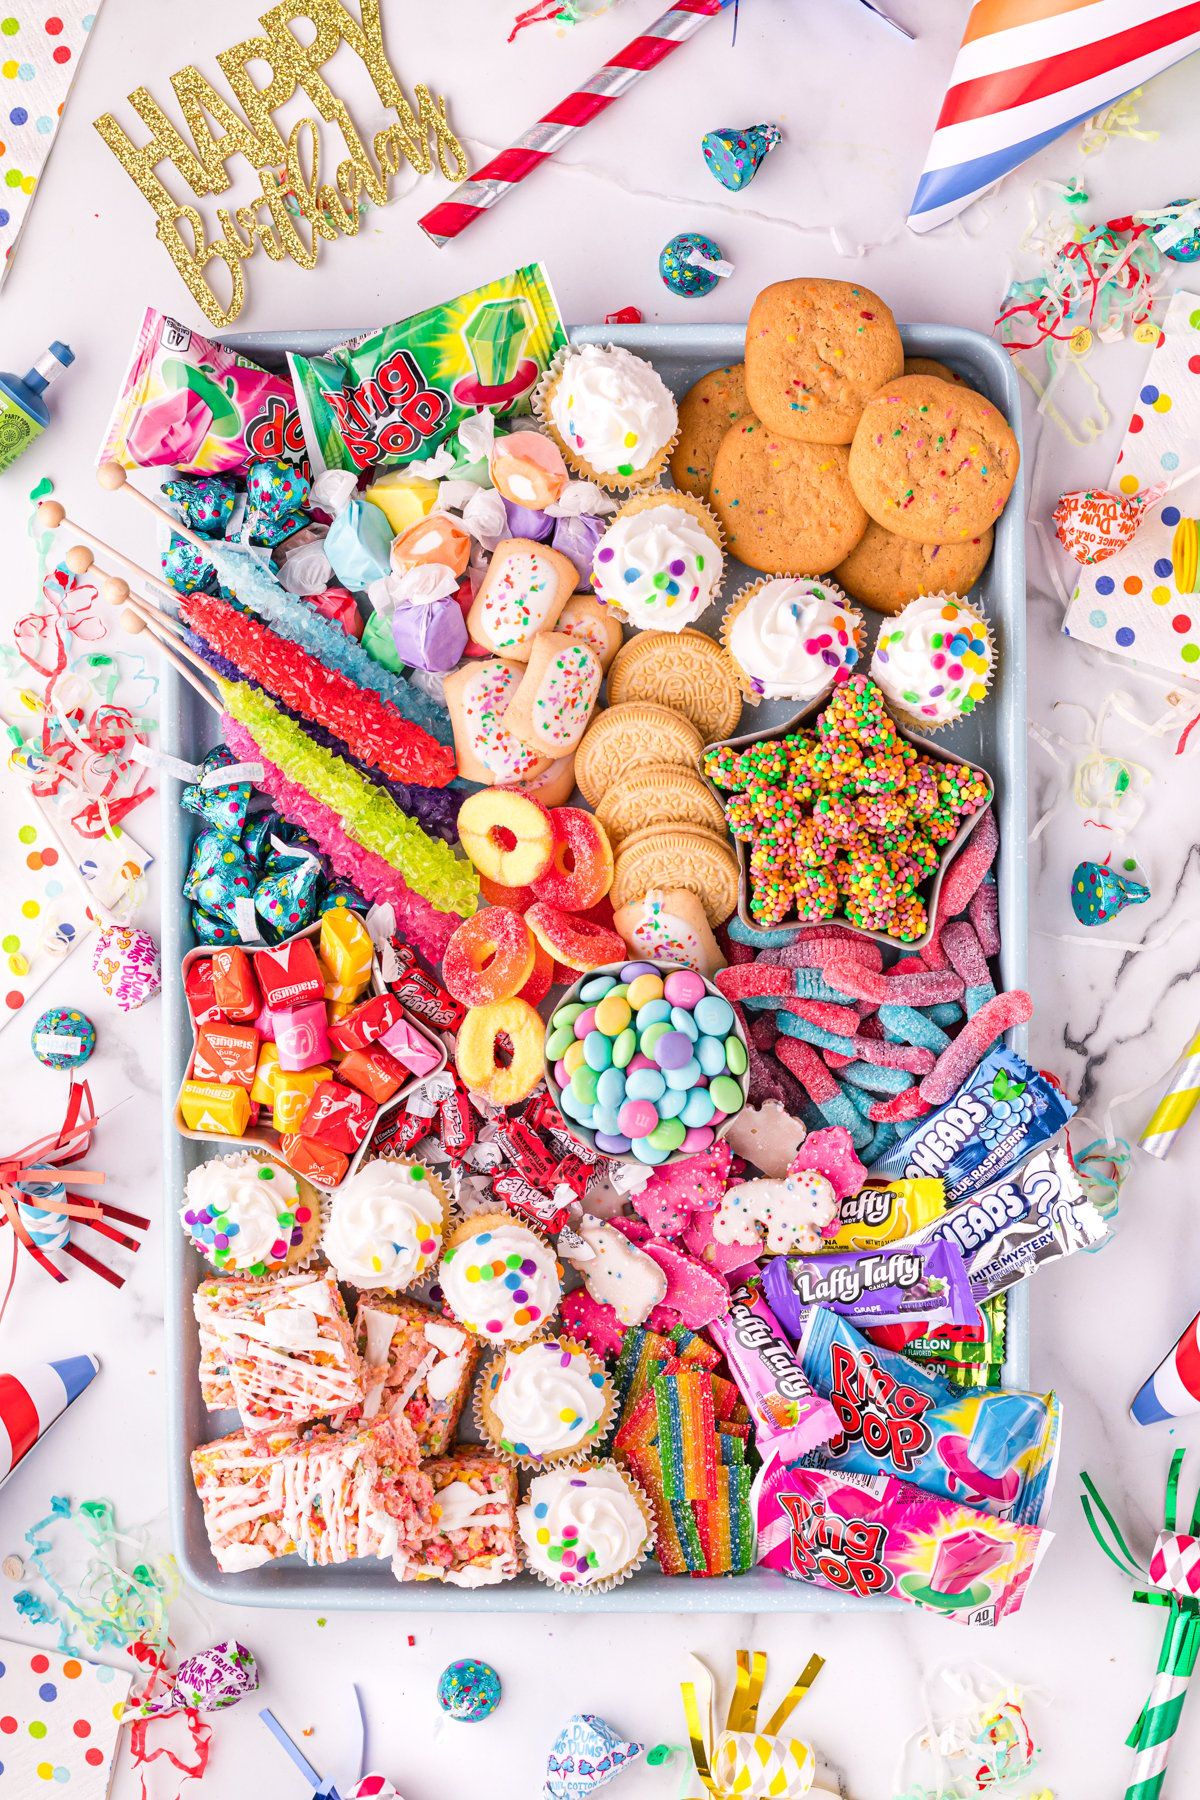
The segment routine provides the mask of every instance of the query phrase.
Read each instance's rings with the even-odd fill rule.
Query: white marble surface
[[[652,1743],[681,1735],[678,1682],[694,1649],[727,1674],[739,1643],[769,1649],[779,1684],[816,1648],[829,1660],[802,1720],[845,1797],[887,1800],[897,1747],[919,1720],[921,1677],[939,1665],[977,1659],[1055,1696],[1036,1710],[1046,1745],[1043,1781],[1066,1800],[1122,1793],[1130,1728],[1153,1675],[1160,1624],[1092,1545],[1078,1506],[1078,1469],[1087,1466],[1148,1549],[1171,1443],[1200,1443],[1200,1419],[1143,1433],[1125,1415],[1129,1397],[1197,1307],[1196,1135],[1161,1166],[1137,1153],[1114,1246],[1036,1282],[1032,1362],[1036,1386],[1058,1388],[1067,1414],[1053,1525],[1059,1536],[1019,1618],[974,1639],[925,1615],[609,1619],[346,1617],[182,1608],[177,1633],[185,1649],[234,1632],[259,1653],[269,1702],[320,1766],[344,1775],[338,1689],[357,1679],[371,1715],[371,1763],[391,1773],[408,1800],[528,1800],[538,1791],[544,1752],[564,1716],[581,1707]],[[442,186],[435,177],[369,220],[356,242],[326,244],[316,273],[254,260],[241,328],[363,324],[402,315],[538,255],[548,259],[568,319],[585,322],[631,302],[656,319],[744,318],[758,286],[788,273],[851,274],[881,290],[900,316],[989,327],[1027,220],[1031,180],[1083,171],[1102,217],[1169,200],[1194,177],[1200,145],[1195,62],[1161,77],[1142,105],[1160,141],[1118,140],[1084,163],[1076,135],[1046,151],[962,227],[917,240],[902,225],[966,8],[949,0],[891,0],[922,34],[911,47],[848,0],[808,6],[745,0],[737,50],[717,23],[451,251],[434,252],[415,224]],[[0,486],[7,550],[1,609],[14,617],[32,593],[23,496],[43,472],[53,476],[81,519],[113,517],[87,473],[141,308],[148,301],[200,323],[153,233],[151,216],[89,124],[142,80],[162,98],[170,71],[253,32],[254,7],[240,0],[190,8],[108,0],[0,308],[3,362],[20,370],[57,333],[80,358],[54,395],[54,430]],[[80,953],[44,991],[45,1003],[81,1003],[97,1022],[102,1046],[88,1073],[104,1118],[95,1142],[114,1200],[156,1220],[125,1290],[114,1293],[81,1271],[58,1291],[26,1267],[0,1331],[4,1363],[92,1348],[105,1364],[92,1392],[0,1494],[0,1554],[14,1550],[52,1492],[110,1495],[122,1521],[153,1519],[165,1503],[160,1254],[178,1196],[160,1191],[158,1006],[126,1018],[99,994]],[[1108,746],[1155,769],[1145,818],[1130,840],[1155,890],[1151,904],[1107,929],[1128,943],[1174,936],[1142,954],[1083,939],[1066,906],[1066,876],[1078,857],[1108,846],[1068,798],[1034,851],[1031,895],[1035,1053],[1088,1107],[1136,1134],[1148,1100],[1117,1101],[1163,1071],[1195,1023],[1199,869],[1192,843],[1194,763],[1118,721]],[[562,39],[545,27],[505,48],[510,0],[448,0],[423,7],[390,0],[383,10],[402,77],[444,89],[477,163],[656,14],[655,0],[625,0],[612,17]],[[1119,685],[1144,717],[1171,716],[1166,683],[1121,671],[1057,634],[1061,606],[1032,554],[1030,717],[1071,737],[1087,728],[1061,701],[1095,705]],[[208,1793],[221,1800],[301,1793],[249,1706],[217,1721]],[[716,189],[698,155],[702,129],[770,117],[782,122],[788,140],[742,199]],[[64,1082],[33,1063],[19,1029],[0,1035],[0,1113],[5,1144],[56,1121]],[[688,227],[712,231],[738,272],[713,300],[693,306],[665,295],[654,270],[660,244]],[[431,1699],[437,1672],[464,1653],[490,1658],[506,1681],[505,1703],[490,1723],[470,1730],[441,1723]],[[1113,434],[1088,451],[1051,437],[1035,485],[1035,504],[1111,470]],[[1118,425],[1127,417],[1145,351],[1115,345],[1090,363]],[[1200,1699],[1185,1717],[1167,1791],[1194,1794],[1200,1781]],[[1033,746],[1031,821],[1064,794],[1057,765]],[[679,1776],[641,1768],[620,1778],[621,1800],[668,1800]],[[24,1631],[0,1584],[0,1635]],[[114,1793],[131,1800],[138,1782],[123,1766]]]

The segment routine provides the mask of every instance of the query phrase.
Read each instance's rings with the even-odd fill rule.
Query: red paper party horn
[[[490,162],[450,200],[440,204],[418,222],[438,248],[457,237],[474,219],[494,205],[585,126],[700,29],[705,22],[726,9],[733,0],[677,0],[672,7],[598,71]]]

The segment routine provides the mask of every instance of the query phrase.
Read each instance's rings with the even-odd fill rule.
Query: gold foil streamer
[[[699,1684],[685,1683],[681,1688],[692,1755],[698,1776],[714,1800],[798,1800],[812,1789],[816,1766],[812,1750],[801,1741],[779,1735],[823,1667],[824,1659],[814,1654],[761,1731],[756,1720],[768,1663],[765,1653],[738,1650],[736,1684],[723,1731],[716,1733],[713,1714],[714,1686],[709,1670],[694,1657],[702,1678]]]
[[[449,123],[444,96],[435,100],[424,83],[414,87],[415,111],[384,52],[379,0],[359,0],[359,21],[337,0],[284,0],[260,17],[266,36],[250,38],[216,56],[240,108],[226,100],[193,65],[169,78],[192,141],[183,136],[144,86],[133,90],[128,101],[151,135],[147,144],[136,145],[111,112],[96,120],[94,126],[154,210],[158,236],[209,323],[225,327],[238,318],[247,289],[242,265],[261,246],[270,260],[290,259],[303,269],[315,268],[321,240],[358,234],[363,197],[379,207],[389,203],[391,179],[406,161],[420,176],[433,170],[432,142],[443,177],[456,184],[468,175],[467,155]],[[350,113],[319,73],[344,41],[366,67],[381,102],[397,119],[374,134],[369,151]],[[217,210],[222,235],[212,238],[198,209],[178,201],[156,172],[168,163],[197,198],[224,193],[233,185],[227,164],[238,157],[260,174],[260,194],[245,205]],[[300,90],[313,103],[321,119],[340,131],[347,153],[337,164],[332,183],[322,180],[317,119],[300,120],[285,141],[271,116]],[[261,89],[247,72],[249,63],[268,64],[272,79]],[[299,18],[312,25],[316,36],[306,45],[289,28]],[[296,228],[299,219],[310,226],[309,240]]]

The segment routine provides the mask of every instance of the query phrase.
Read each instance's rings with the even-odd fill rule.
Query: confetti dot
[[[5,996],[5,1004],[10,1010],[17,1011],[24,1005],[24,997],[19,991],[11,990]],[[0,1721],[0,1729],[3,1729],[3,1721]]]
[[[56,16],[52,16],[45,21],[45,29],[47,34],[56,36],[61,34],[63,30],[63,24],[62,19]]]
[[[104,1753],[98,1747],[92,1746],[85,1753],[85,1760],[91,1767],[97,1767],[103,1764],[104,1758]]]
[[[55,119],[47,115],[41,115],[36,121],[35,127],[38,133],[44,135],[48,135],[53,132],[55,125]]]
[[[1154,403],[1154,410],[1160,414],[1170,412],[1172,405],[1172,400],[1170,396],[1163,394],[1158,397]]]
[[[48,867],[53,866],[59,861],[59,851],[51,846],[44,848],[41,852],[43,864]]]
[[[1162,509],[1160,517],[1163,524],[1172,527],[1178,524],[1181,516],[1178,508],[1173,505],[1168,505]]]
[[[1141,416],[1135,413],[1131,418],[1129,424],[1129,431],[1134,434],[1139,433],[1144,429],[1144,421]]]
[[[27,825],[20,828],[18,835],[19,841],[23,844],[31,844],[35,842],[37,834],[35,827]]]
[[[1161,467],[1168,472],[1172,472],[1178,467],[1179,461],[1179,457],[1177,453],[1173,451],[1168,451],[1163,453],[1160,459]]]
[[[1123,585],[1124,591],[1130,595],[1134,595],[1140,593],[1143,584],[1140,578],[1136,576],[1130,576],[1125,579]]]
[[[1157,586],[1151,590],[1151,599],[1157,605],[1166,605],[1171,598],[1171,593],[1169,589],[1163,586]]]
[[[32,1672],[41,1674],[47,1672],[50,1667],[48,1657],[38,1654],[31,1658],[30,1667]]]
[[[56,1765],[53,1771],[53,1777],[56,1783],[62,1784],[70,1781],[70,1771],[65,1767],[61,1765]]]
[[[1141,484],[1139,478],[1132,474],[1123,475],[1118,485],[1123,493],[1129,495],[1137,491]]]
[[[43,866],[43,859],[40,852],[34,851],[29,854],[26,859],[26,864],[29,869],[36,872],[41,870]]]
[[[75,1736],[81,1738],[85,1738],[91,1735],[91,1724],[85,1719],[81,1719],[74,1722],[72,1729]]]
[[[1156,560],[1154,567],[1154,572],[1156,576],[1164,579],[1170,576],[1173,570],[1173,565],[1171,560],[1167,558],[1161,558]]]
[[[1190,357],[1188,364],[1189,370],[1194,373],[1200,374],[1200,355]]]
[[[20,30],[19,22],[16,18],[11,16],[4,19],[0,24],[0,30],[4,35],[11,36],[16,34]]]
[[[18,1728],[17,1721],[14,1717],[10,1716],[0,1717],[0,1731],[10,1735],[16,1732]]]
[[[61,896],[64,891],[64,887],[62,883],[56,880],[48,881],[45,888],[45,894],[48,899],[55,899]]]
[[[1186,634],[1191,628],[1191,619],[1186,615],[1181,614],[1176,616],[1171,620],[1173,630],[1179,634]]]
[[[0,942],[0,947],[7,955],[16,952],[20,947],[20,938],[14,934],[8,934]]]
[[[33,919],[39,916],[41,910],[40,905],[36,902],[31,900],[23,903],[21,910],[23,916],[28,919]]]
[[[1200,647],[1194,643],[1189,643],[1181,650],[1181,659],[1188,664],[1193,663],[1200,659]]]
[[[1105,575],[1098,578],[1096,582],[1096,588],[1098,593],[1106,596],[1112,594],[1115,590],[1115,582],[1111,576]]]
[[[20,65],[18,71],[18,78],[25,82],[33,80],[36,74],[36,70],[33,64],[25,62]]]
[[[16,170],[11,170],[6,173],[5,180],[5,185],[10,188],[16,188],[21,186],[22,180],[21,172]]]
[[[52,1780],[54,1775],[53,1765],[43,1762],[36,1765],[36,1773],[39,1778],[46,1781]]]
[[[57,1699],[57,1687],[51,1682],[46,1682],[39,1687],[39,1697],[45,1702],[51,1702]]]
[[[53,61],[58,64],[64,64],[70,60],[71,54],[70,48],[64,45],[60,45],[53,51]]]
[[[7,60],[0,67],[0,71],[6,79],[14,79],[17,73],[18,65],[15,61]]]
[[[1129,626],[1123,626],[1115,632],[1115,642],[1120,646],[1127,649],[1135,640],[1135,633]]]
[[[13,108],[8,116],[11,124],[18,126],[24,125],[28,119],[28,113],[26,109],[22,107]]]
[[[38,1720],[30,1721],[28,1728],[29,1735],[38,1741],[47,1735],[47,1728],[44,1722]]]
[[[1100,609],[1094,609],[1089,615],[1089,622],[1094,629],[1102,629],[1107,623],[1107,613]]]

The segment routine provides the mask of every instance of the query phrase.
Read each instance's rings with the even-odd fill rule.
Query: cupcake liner
[[[534,416],[562,453],[576,478],[590,481],[610,494],[626,494],[652,486],[662,477],[679,441],[678,419],[672,437],[650,463],[629,478],[602,473],[581,457],[559,433],[549,412],[549,400],[569,356],[582,346],[567,345],[559,350],[535,388],[531,400]],[[608,343],[598,347],[608,350],[625,347]]]
[[[377,1163],[387,1163],[409,1168],[418,1162],[425,1170],[431,1191],[440,1199],[442,1207],[442,1224],[436,1255],[430,1265],[403,1287],[382,1283],[366,1286],[338,1273],[337,1278],[340,1284],[359,1294],[407,1294],[419,1283],[435,1274],[446,1244],[451,1210],[451,1199],[445,1183],[423,1158],[395,1155],[386,1152],[377,1156],[370,1156],[361,1166],[359,1173]],[[332,1201],[343,1190],[338,1190],[326,1197],[326,1216],[323,1221],[321,1239],[323,1244],[325,1230],[332,1215]],[[351,1175],[346,1182],[354,1180]]]
[[[522,1346],[542,1339],[548,1335],[554,1335],[552,1327],[561,1306],[562,1265],[558,1262],[556,1249],[545,1232],[525,1218],[520,1218],[506,1209],[494,1207],[462,1219],[448,1234],[443,1243],[442,1258],[448,1250],[457,1248],[482,1232],[502,1228],[519,1228],[529,1233],[553,1256],[559,1269],[560,1299],[538,1330],[526,1337],[511,1342]],[[457,1324],[482,1345],[494,1351],[503,1352],[510,1340],[497,1340],[472,1330],[453,1310],[443,1291],[443,1308]],[[436,1280],[440,1275],[440,1263],[433,1272]]]
[[[728,603],[719,625],[719,641],[729,656],[746,702],[754,706],[759,705],[765,697],[754,688],[752,679],[736,660],[730,645],[731,627],[737,615],[753,596],[772,581],[811,580],[826,588],[854,621],[855,639],[861,665],[866,633],[865,620],[861,611],[836,583],[821,576],[796,577],[780,574],[768,575],[764,574],[745,584]],[[827,683],[814,695],[772,696],[772,699],[791,700],[805,707],[823,702],[837,683],[838,669],[831,669]]]
[[[556,1580],[530,1564],[518,1529],[517,1544],[525,1570],[554,1592],[575,1592],[582,1598],[612,1592],[641,1569],[653,1553],[657,1538],[657,1526],[650,1502],[642,1487],[615,1459],[605,1458],[575,1465],[575,1472],[580,1473],[609,1466],[617,1472],[638,1503],[647,1529],[647,1537],[637,1557],[611,1577],[581,1586]]]
[[[555,1468],[574,1467],[594,1456],[612,1429],[616,1411],[616,1394],[603,1360],[578,1341],[563,1334],[555,1333],[551,1337],[528,1340],[529,1343],[554,1341],[566,1350],[585,1355],[593,1372],[604,1374],[603,1392],[605,1401],[597,1433],[573,1448],[549,1452],[539,1457],[518,1454],[504,1447],[487,1422],[483,1404],[485,1391],[493,1369],[504,1361],[509,1347],[505,1348],[483,1368],[475,1384],[472,1400],[473,1418],[483,1440],[497,1457],[524,1471],[536,1473]],[[527,1346],[525,1342],[510,1347],[520,1352]]]
[[[626,516],[633,516],[651,510],[659,504],[668,504],[687,513],[705,528],[721,553],[723,562],[721,579],[699,614],[675,627],[660,622],[649,628],[665,631],[680,631],[696,627],[696,619],[718,602],[727,570],[727,553],[725,531],[720,521],[706,502],[675,488],[656,487],[632,493],[606,523],[606,532]],[[648,628],[637,625],[624,607],[603,595],[595,588],[596,576],[594,560],[592,574],[594,596],[605,609],[636,631]]]
[[[953,601],[984,627],[992,650],[991,662],[985,673],[973,678],[984,686],[984,695],[975,704],[975,710],[988,699],[997,667],[998,648],[995,630],[981,608],[955,593],[944,591],[935,594],[923,595],[909,601],[896,613],[881,621],[880,632],[895,630],[910,607],[927,605],[931,601]],[[919,713],[895,698],[879,683],[889,711],[898,722],[925,736],[932,737],[958,724],[970,714],[961,709],[947,719],[935,721]],[[867,671],[876,681],[874,653]]]

